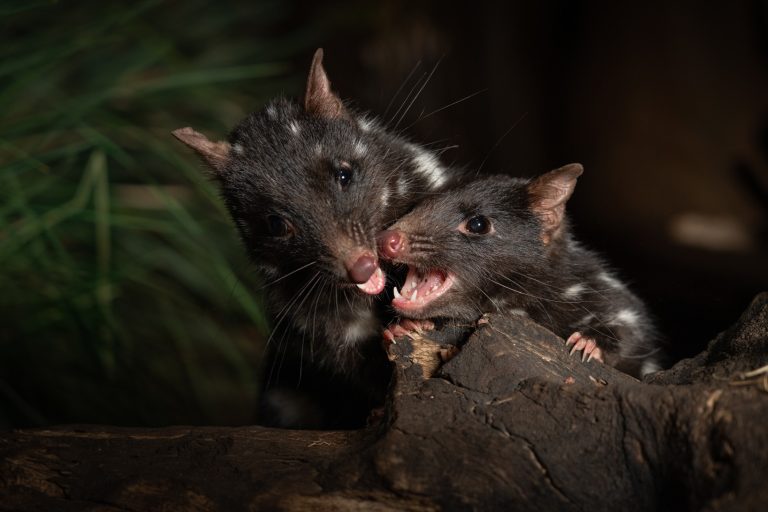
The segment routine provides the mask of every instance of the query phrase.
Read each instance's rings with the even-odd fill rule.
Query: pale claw
[[[574,344],[569,353],[569,355],[573,355],[575,352],[583,350],[587,345],[587,338],[581,338],[577,339],[579,340]]]
[[[579,339],[583,338],[580,332],[574,332],[565,342],[566,346],[577,343]]]
[[[590,337],[584,336],[579,332],[575,332],[569,336],[565,343],[567,347],[572,345],[569,355],[573,355],[576,351],[583,351],[581,358],[582,362],[589,361],[593,359],[604,363],[604,361],[601,349],[597,345],[596,341]]]
[[[582,362],[587,361],[589,356],[591,358],[595,350],[599,350],[596,343],[594,339],[586,338],[587,340],[583,351],[582,358]]]

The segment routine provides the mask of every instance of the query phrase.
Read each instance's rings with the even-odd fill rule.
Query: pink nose
[[[348,275],[351,281],[357,284],[362,284],[368,281],[368,280],[378,267],[378,264],[375,256],[369,253],[364,253],[352,262],[347,264],[346,267]]]
[[[406,238],[402,234],[402,233],[396,230],[387,230],[380,233],[377,238],[380,252],[387,258],[395,258],[405,250],[406,242]]]

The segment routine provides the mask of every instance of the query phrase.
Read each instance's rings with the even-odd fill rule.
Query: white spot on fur
[[[322,156],[323,152],[322,146],[318,143],[319,144],[315,144],[313,149],[317,157]]]
[[[644,361],[641,367],[641,377],[661,370],[661,366],[654,360],[649,359]]]
[[[233,151],[238,154],[243,154],[244,150],[241,144],[236,143],[232,145],[232,147]]]
[[[598,279],[602,281],[610,287],[618,289],[623,288],[623,284],[617,279],[610,275],[605,272],[602,272],[597,275]]]
[[[568,287],[563,293],[564,298],[577,298],[586,288],[584,284],[580,283]]]
[[[266,110],[268,117],[275,119],[277,116],[277,112],[273,105],[269,105]]]
[[[390,195],[390,191],[388,188],[384,188],[381,194],[381,200],[382,206],[387,207],[389,203],[388,204],[388,200]]]
[[[401,175],[398,179],[397,187],[397,191],[399,196],[403,196],[407,194],[408,188],[408,181],[406,177]]]
[[[289,124],[290,131],[295,135],[297,136],[299,135],[301,130],[297,122],[292,120]]]
[[[622,309],[613,317],[612,323],[619,324],[624,324],[630,326],[635,326],[638,324],[640,317],[638,313],[632,310],[628,309]]]
[[[365,117],[361,117],[358,119],[358,123],[362,131],[367,132],[371,130],[374,126],[373,122],[369,119]]]
[[[528,317],[528,313],[524,310],[519,308],[513,308],[515,309],[511,309],[508,311],[510,314],[524,317]]]
[[[413,161],[416,167],[416,171],[421,174],[429,180],[431,188],[438,188],[446,182],[445,170],[441,165],[436,157],[432,154],[415,145],[409,144],[408,146],[415,154]]]
[[[595,317],[592,313],[585,315],[582,319],[571,325],[574,327],[584,327],[588,325]]]
[[[364,156],[367,152],[367,146],[361,141],[359,140],[355,142],[353,150],[354,151],[354,155],[359,158]]]
[[[371,337],[376,334],[378,324],[370,311],[367,311],[360,314],[360,316],[349,322],[344,330],[343,338],[344,344],[355,344],[360,341]]]

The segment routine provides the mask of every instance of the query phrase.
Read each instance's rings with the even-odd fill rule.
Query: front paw
[[[385,346],[391,343],[395,343],[395,339],[400,337],[407,336],[413,339],[426,331],[430,331],[435,329],[434,323],[428,320],[419,320],[403,319],[398,322],[392,324],[383,331],[383,335]]]
[[[569,355],[573,355],[576,351],[582,351],[582,362],[589,361],[593,359],[605,363],[601,349],[597,345],[596,339],[586,336],[579,332],[573,332],[565,342],[566,348],[572,346]]]

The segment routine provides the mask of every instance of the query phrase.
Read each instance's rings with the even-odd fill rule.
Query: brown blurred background
[[[530,176],[576,160],[587,168],[570,206],[577,235],[606,255],[650,305],[657,316],[675,357],[690,355],[735,320],[756,293],[768,289],[768,2],[485,2],[386,2],[371,10],[366,26],[350,27],[323,38],[329,75],[343,98],[352,98],[358,107],[381,114],[420,141],[447,148],[442,160],[488,171]],[[299,17],[311,18],[360,8],[356,2],[304,2]]]

